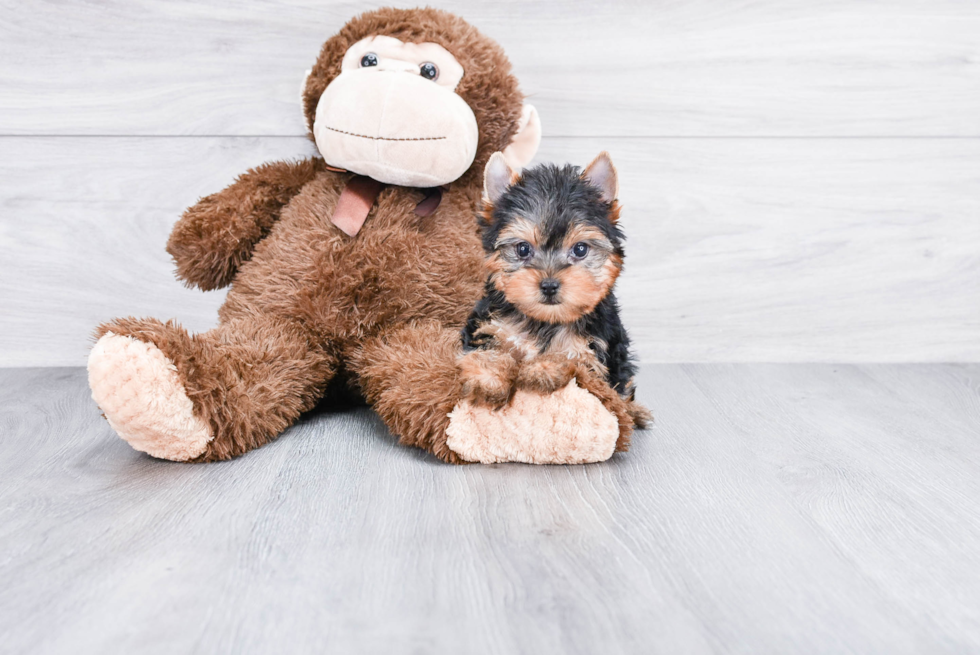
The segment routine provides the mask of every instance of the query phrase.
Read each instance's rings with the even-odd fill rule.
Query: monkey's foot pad
[[[517,462],[537,464],[577,464],[604,461],[613,455],[619,434],[617,418],[607,410],[597,398],[580,387],[572,380],[566,387],[548,396],[522,390],[516,393],[511,404],[498,410],[465,402],[458,403],[450,415],[450,424],[447,430],[447,445],[465,460],[484,463]]]
[[[193,403],[187,395],[175,365],[155,346],[130,337],[109,332],[100,338],[91,352],[88,364],[89,382],[93,398],[103,412],[111,427],[134,448],[158,458],[176,461],[187,461],[203,453],[212,437],[209,427],[193,413]]]

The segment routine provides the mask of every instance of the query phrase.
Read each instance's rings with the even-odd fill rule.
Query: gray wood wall
[[[684,2],[570,1],[536,2],[435,2],[461,14],[505,46],[527,93],[540,112],[546,134],[539,159],[583,163],[608,148],[621,171],[629,256],[619,295],[643,361],[980,361],[980,4],[974,0]],[[0,0],[0,366],[84,364],[92,326],[117,314],[175,317],[196,331],[211,327],[223,295],[183,289],[163,248],[169,229],[183,208],[264,160],[310,155],[297,100],[301,81],[322,42],[351,16],[381,3],[320,0],[285,2],[144,1],[72,2]]]

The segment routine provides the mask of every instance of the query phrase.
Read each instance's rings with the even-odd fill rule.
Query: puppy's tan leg
[[[511,401],[515,388],[515,380],[518,375],[518,363],[510,354],[496,350],[476,350],[461,356],[458,362],[462,384],[462,398],[477,404],[482,404],[492,407],[500,407]]]
[[[545,354],[523,361],[520,365],[515,384],[517,388],[533,391],[544,394],[550,394],[566,386],[575,374],[575,361],[562,354]]]

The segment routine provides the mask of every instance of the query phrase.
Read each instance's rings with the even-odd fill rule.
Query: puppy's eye
[[[420,65],[420,75],[430,80],[435,81],[438,77],[439,73],[438,69],[436,65],[430,62],[427,62]]]
[[[589,245],[583,242],[579,242],[574,245],[572,249],[572,253],[574,257],[579,259],[584,258],[588,254],[589,250]]]
[[[516,253],[521,259],[525,259],[529,257],[533,251],[531,244],[525,241],[523,241],[516,244],[515,249]]]
[[[360,63],[361,67],[372,67],[378,65],[378,59],[376,53],[367,53],[361,58]]]

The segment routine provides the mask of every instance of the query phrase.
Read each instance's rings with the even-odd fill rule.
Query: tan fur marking
[[[602,267],[601,271],[596,280],[599,285],[605,288],[603,298],[612,288],[622,269],[622,258],[614,254],[609,257]]]
[[[610,247],[609,241],[602,231],[590,225],[579,224],[575,224],[568,232],[563,240],[563,247],[569,249],[577,243],[583,241],[601,244],[605,247]]]
[[[494,319],[476,331],[476,335],[487,335],[494,339],[497,348],[510,354],[518,360],[535,356],[539,352],[535,341],[528,335],[526,327],[521,321],[509,319]]]
[[[553,393],[568,384],[574,375],[576,362],[563,354],[557,353],[540,355],[522,363],[515,383],[518,388],[530,390],[545,394]]]
[[[615,224],[619,221],[621,210],[621,204],[617,201],[613,201],[608,216],[610,221]]]
[[[485,265],[492,277],[504,271],[505,264],[501,259],[498,253],[495,252],[487,258]]]
[[[482,207],[480,212],[480,216],[483,222],[487,225],[491,224],[493,220],[494,205],[488,200],[485,197],[482,202]]]
[[[514,218],[509,224],[502,229],[497,239],[497,243],[526,241],[536,248],[541,241],[541,234],[538,226],[534,223],[524,218]]]
[[[596,359],[593,350],[589,347],[588,340],[568,327],[563,327],[552,339],[546,351],[548,353],[562,354],[565,358],[591,362]]]
[[[509,301],[517,307],[525,314],[545,321],[535,313],[538,306],[547,307],[559,307],[557,306],[545,306],[540,304],[540,283],[544,276],[544,272],[534,269],[520,269],[512,273],[503,272],[494,279],[494,283],[497,289],[501,291]]]
[[[576,321],[583,315],[591,311],[608,292],[609,287],[600,283],[582,266],[572,266],[553,276],[560,281],[559,304],[546,304],[542,302],[539,286],[544,274],[539,271],[520,271],[516,274],[501,277],[497,286],[520,311],[534,319],[550,323],[566,324]]]
[[[591,311],[607,293],[608,289],[603,285],[588,271],[581,267],[570,267],[557,276],[562,283],[561,298],[563,305],[568,305],[570,311],[575,313],[576,317]]]
[[[458,364],[462,385],[462,397],[472,402],[497,407],[507,403],[511,399],[514,389],[513,383],[518,371],[516,362],[508,353],[494,350],[477,350],[460,357]]]

